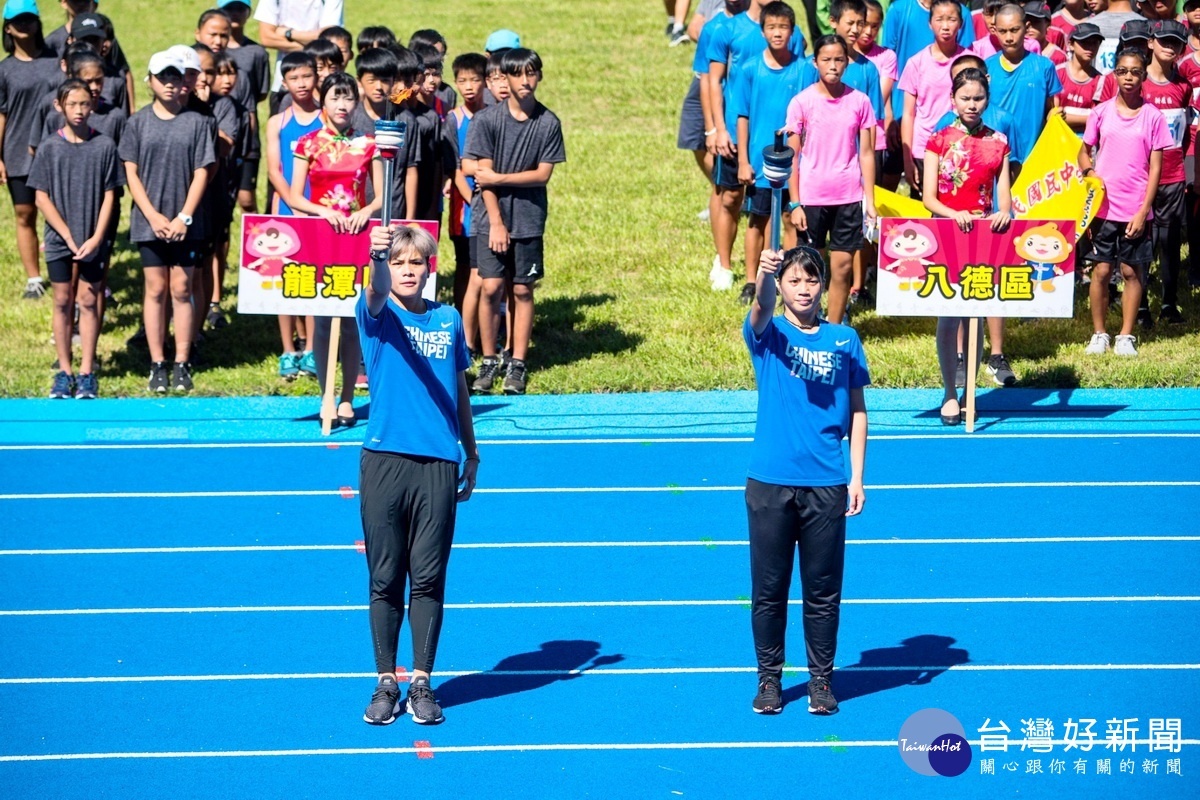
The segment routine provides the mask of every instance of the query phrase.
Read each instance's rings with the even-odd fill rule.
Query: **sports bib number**
[[[1096,69],[1102,74],[1106,75],[1114,70],[1116,65],[1117,40],[1113,39],[1105,39],[1098,50],[1094,62]]]

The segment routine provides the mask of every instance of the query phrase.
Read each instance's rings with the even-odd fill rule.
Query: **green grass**
[[[547,254],[548,276],[538,293],[530,392],[603,392],[753,387],[753,377],[740,333],[744,311],[733,294],[714,294],[706,284],[712,253],[708,228],[696,220],[709,192],[690,155],[675,149],[679,107],[690,77],[691,47],[667,48],[662,33],[662,7],[646,0],[618,0],[585,4],[561,0],[533,3],[492,0],[347,3],[349,29],[383,21],[404,36],[418,27],[435,27],[450,40],[451,55],[479,47],[491,29],[510,26],[542,54],[547,69],[538,96],[563,119],[569,161],[557,169],[551,185]],[[1086,358],[1081,351],[1091,328],[1081,301],[1075,319],[1013,322],[1006,347],[1023,385],[1050,387],[1200,386],[1198,324],[1147,333],[1138,359]],[[11,236],[4,236],[0,252],[0,396],[43,396],[51,378],[50,301],[22,302],[23,275]],[[315,394],[315,382],[284,383],[276,377],[277,333],[274,317],[235,316],[233,326],[209,336],[196,380],[197,394]],[[863,313],[855,323],[863,333],[875,385],[894,387],[935,386],[938,381],[931,319],[874,318]],[[110,279],[116,296],[101,341],[103,395],[142,395],[148,356],[123,344],[139,325],[141,288],[136,253],[123,244]],[[128,0],[104,0],[132,63],[140,72],[152,51],[190,39],[196,17],[208,4],[189,1],[154,8]],[[12,231],[11,205],[0,201],[0,230]],[[452,249],[443,242],[444,295],[453,263]],[[1188,295],[1183,307],[1190,320],[1200,320],[1200,302]],[[57,9],[45,3],[48,30],[57,24]],[[236,287],[230,286],[225,307],[236,308]]]

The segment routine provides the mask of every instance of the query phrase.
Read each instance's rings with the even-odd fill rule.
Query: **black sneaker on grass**
[[[420,724],[440,724],[444,719],[444,715],[429,684],[428,678],[418,676],[410,684],[407,699],[407,706],[413,720]]]
[[[755,300],[756,288],[754,283],[746,282],[739,296],[739,302],[743,305],[750,305]]]
[[[403,705],[400,700],[400,691],[395,679],[390,676],[383,676],[379,680],[363,717],[365,722],[375,725],[386,725],[394,722],[398,714],[403,713]]]
[[[171,382],[171,386],[174,391],[183,392],[190,392],[193,388],[193,382],[190,373],[191,364],[182,362],[175,362],[173,368]]]
[[[480,364],[478,374],[471,387],[472,392],[479,393],[487,393],[492,391],[496,379],[500,372],[500,361],[494,356],[485,356]]]
[[[76,384],[74,376],[60,370],[55,374],[49,394],[49,399],[62,399],[71,398],[75,392]]]
[[[1148,307],[1144,307],[1138,309],[1137,316],[1137,321],[1143,330],[1149,330],[1153,329],[1154,321],[1151,311]]]
[[[997,385],[1008,387],[1015,385],[1017,381],[1015,374],[1012,370],[1003,354],[994,354],[989,357],[987,367],[987,371]]]
[[[752,706],[753,711],[758,714],[777,714],[781,712],[783,706],[780,676],[768,673],[759,673],[758,691],[754,699]]]
[[[808,687],[809,713],[824,715],[830,715],[838,712],[838,703],[831,691],[828,678],[814,678],[809,681]]]
[[[1185,322],[1184,318],[1177,306],[1173,305],[1163,305],[1159,317],[1160,322],[1168,324],[1181,324]]]
[[[78,374],[76,386],[76,399],[96,399],[98,395],[98,381],[94,373]]]
[[[165,362],[152,362],[148,385],[148,391],[159,394],[165,394],[168,390],[169,380],[167,366]]]
[[[503,392],[507,395],[523,395],[526,390],[527,372],[526,363],[522,360],[511,359],[508,364],[503,385]]]

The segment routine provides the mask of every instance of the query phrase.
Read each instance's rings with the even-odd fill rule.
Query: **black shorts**
[[[677,139],[677,148],[692,151],[702,150],[706,148],[704,121],[700,95],[700,81],[699,77],[694,77],[682,104],[679,131]]]
[[[882,167],[882,174],[892,176],[898,176],[903,174],[904,168],[904,163],[902,151],[898,150],[886,149],[884,153]]]
[[[762,187],[755,185],[747,188],[747,195],[745,207],[746,212],[753,217],[771,217],[772,191],[771,187]],[[785,216],[784,210],[790,201],[790,194],[785,187],[782,192],[781,203],[781,212]]]
[[[834,251],[853,253],[859,251],[863,244],[863,212],[860,202],[833,206],[823,206],[807,205],[803,207],[807,220],[809,237],[814,247],[818,249],[827,248]]]
[[[738,181],[738,163],[736,158],[728,158],[717,154],[714,159],[712,178],[714,185],[719,188],[729,190],[741,188],[742,184]]]
[[[87,262],[75,262],[70,258],[47,260],[47,268],[51,283],[69,283],[73,280],[74,274],[73,265],[78,263],[78,276],[80,280],[94,284],[103,282],[107,269],[108,260],[107,256]]]
[[[1153,246],[1150,230],[1151,225],[1147,224],[1138,238],[1130,239],[1125,236],[1126,223],[1096,218],[1096,224],[1092,226],[1092,248],[1087,257],[1088,261],[1094,263],[1125,264],[1136,267],[1148,267],[1153,259]]]
[[[454,235],[450,237],[454,248],[456,275],[464,267],[471,269],[477,268],[477,253],[476,248],[477,236],[468,236]]]
[[[503,253],[496,253],[483,241],[477,247],[478,270],[480,278],[508,278],[515,284],[532,284],[544,277],[543,244],[542,236],[522,239],[511,239],[507,250]]]
[[[1185,219],[1185,182],[1179,182],[1159,185],[1153,205],[1153,216],[1152,225],[1156,228],[1165,228],[1175,225],[1183,226]]]
[[[143,267],[167,267],[174,266],[190,268],[196,266],[204,248],[203,243],[195,240],[186,240],[179,242],[167,242],[160,239],[137,243]]]
[[[244,159],[240,166],[240,175],[238,181],[238,187],[239,191],[256,191],[260,161],[257,159]]]
[[[27,181],[27,176],[13,176],[9,175],[7,179],[7,186],[14,206],[21,205],[35,205],[36,201],[35,191],[28,186]]]

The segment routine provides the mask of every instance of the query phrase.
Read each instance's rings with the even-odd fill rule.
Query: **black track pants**
[[[409,605],[413,644],[413,669],[432,671],[442,622],[445,582],[455,523],[458,465],[451,462],[363,450],[360,462],[360,500],[370,591],[369,613],[377,673],[394,672],[398,639],[404,613],[406,579],[410,584]]]
[[[843,576],[846,525],[847,487],[792,487],[763,483],[749,478],[745,494],[749,524],[752,591],[752,626],[759,672],[781,673],[784,666],[789,588],[798,544],[804,613],[804,631],[809,671],[813,677],[830,677],[835,656]]]

